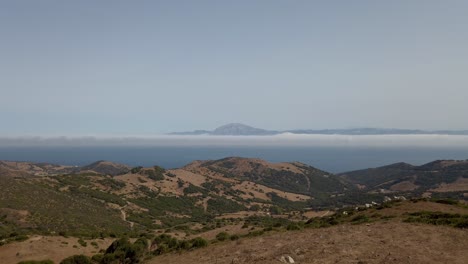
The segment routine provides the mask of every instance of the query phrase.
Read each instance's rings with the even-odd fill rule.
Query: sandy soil
[[[200,187],[202,183],[203,183],[206,181],[206,177],[198,174],[193,173],[189,171],[181,169],[177,169],[173,170],[170,170],[171,173],[175,174],[177,178],[179,178],[185,182],[189,182],[194,185]]]
[[[78,242],[78,238],[67,238],[56,236],[34,236],[27,240],[22,242],[8,244],[0,247],[0,263],[5,264],[15,264],[21,261],[30,260],[43,260],[50,259],[55,263],[59,263],[63,259],[69,256],[77,254],[83,254],[91,256],[99,252],[100,249],[106,249],[111,244],[114,239],[108,239],[84,240],[89,244],[85,247],[80,246]],[[98,244],[97,248],[90,244],[93,240]]]
[[[304,216],[308,218],[321,217],[329,216],[333,214],[334,214],[334,212],[329,210],[324,210],[326,211],[308,211],[303,213]]]
[[[247,195],[242,195],[243,199],[252,198],[257,198],[269,201],[270,199],[266,194],[270,192],[275,192],[278,196],[282,197],[291,201],[305,201],[310,199],[310,197],[305,195],[298,194],[287,192],[280,191],[263,185],[248,181],[245,181],[241,183],[234,185],[232,188],[236,190],[246,191]],[[248,195],[251,192],[254,196]]]
[[[280,163],[269,163],[268,165],[272,168],[278,170],[284,170],[289,171],[300,174],[304,172],[293,163],[283,162]]]
[[[395,191],[411,191],[417,189],[419,186],[409,181],[405,181],[398,183],[391,186],[390,189],[390,190]]]
[[[447,192],[464,191],[468,191],[468,178],[466,178],[460,177],[460,178],[455,181],[455,182],[447,184],[445,183],[443,183],[437,188],[429,191],[438,192]]]
[[[310,229],[301,231],[277,233],[260,237],[222,243],[205,248],[181,254],[170,254],[157,257],[147,262],[152,264],[163,263],[177,263],[181,264],[204,263],[228,264],[237,263],[280,263],[281,256],[291,256],[298,263],[461,263],[467,263],[468,257],[468,230],[420,224],[408,224],[394,221],[364,225],[346,225],[323,229]]]

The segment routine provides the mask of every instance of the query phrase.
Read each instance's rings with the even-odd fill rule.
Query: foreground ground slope
[[[300,230],[287,230],[283,228],[268,229],[262,235],[241,237],[233,241],[228,240],[220,241],[215,239],[205,248],[175,251],[156,256],[149,254],[142,262],[151,264],[170,263],[190,264],[195,263],[231,264],[240,263],[281,263],[282,257],[291,257],[295,263],[465,263],[468,258],[468,222],[463,222],[465,228],[450,226],[446,220],[453,216],[468,218],[468,206],[461,204],[448,204],[444,201],[432,202],[419,200],[394,202],[378,207],[348,211],[338,211],[333,218],[312,218]],[[14,264],[20,261],[49,259],[58,263],[67,256],[79,254],[93,256],[102,249],[106,249],[114,239],[85,239],[85,245],[76,238],[55,236],[32,236],[26,241],[11,243],[0,247],[0,263]],[[422,212],[439,215],[437,222],[414,222],[407,219]],[[330,219],[339,220],[339,224],[319,226],[312,224],[318,221],[327,221],[331,223]]]
[[[389,222],[382,222],[365,225],[344,225],[323,229],[311,229],[279,233],[248,239],[233,241],[186,253],[159,256],[148,262],[153,264],[166,263],[190,264],[195,263],[280,263],[281,256],[291,256],[298,263],[461,263],[467,263],[468,257],[468,230],[464,230],[430,225]]]
[[[422,223],[407,223],[408,216],[424,212],[435,212],[448,215],[468,215],[468,210],[466,206],[457,206],[431,202],[420,201],[416,202],[399,202],[383,209],[377,208],[368,209],[349,217],[351,222],[330,227],[306,229],[295,231],[287,231],[270,233],[259,237],[249,238],[213,245],[207,248],[180,254],[169,254],[156,257],[148,262],[152,264],[165,263],[178,263],[182,264],[195,263],[281,263],[281,258],[289,256],[297,263],[463,263],[467,263],[468,257],[468,229]],[[365,221],[356,221],[356,219],[365,219]]]

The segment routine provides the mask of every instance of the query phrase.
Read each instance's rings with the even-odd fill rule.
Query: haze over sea
[[[468,136],[428,135],[386,135],[364,136],[329,135],[290,135],[286,134],[274,136],[172,136],[132,137],[84,137],[68,138],[64,137],[50,138],[33,137],[27,138],[0,138],[0,160],[10,160],[44,162],[68,165],[85,165],[100,160],[107,160],[134,166],[140,165],[145,166],[160,165],[166,168],[174,168],[183,166],[194,160],[218,159],[231,156],[259,158],[273,162],[292,161],[298,161],[334,173],[380,166],[401,162],[419,165],[438,159],[468,159]]]

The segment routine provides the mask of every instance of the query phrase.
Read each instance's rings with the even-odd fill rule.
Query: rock
[[[290,256],[281,256],[280,261],[283,263],[295,263],[294,259]]]

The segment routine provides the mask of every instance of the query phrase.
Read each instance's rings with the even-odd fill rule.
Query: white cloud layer
[[[0,147],[57,146],[225,146],[246,146],[279,147],[283,146],[288,147],[437,147],[468,148],[468,136],[464,135],[310,135],[290,134],[286,133],[284,134],[269,136],[211,136],[207,135],[189,136],[160,135],[154,136],[128,136],[124,137],[112,136],[64,137],[0,137]]]

